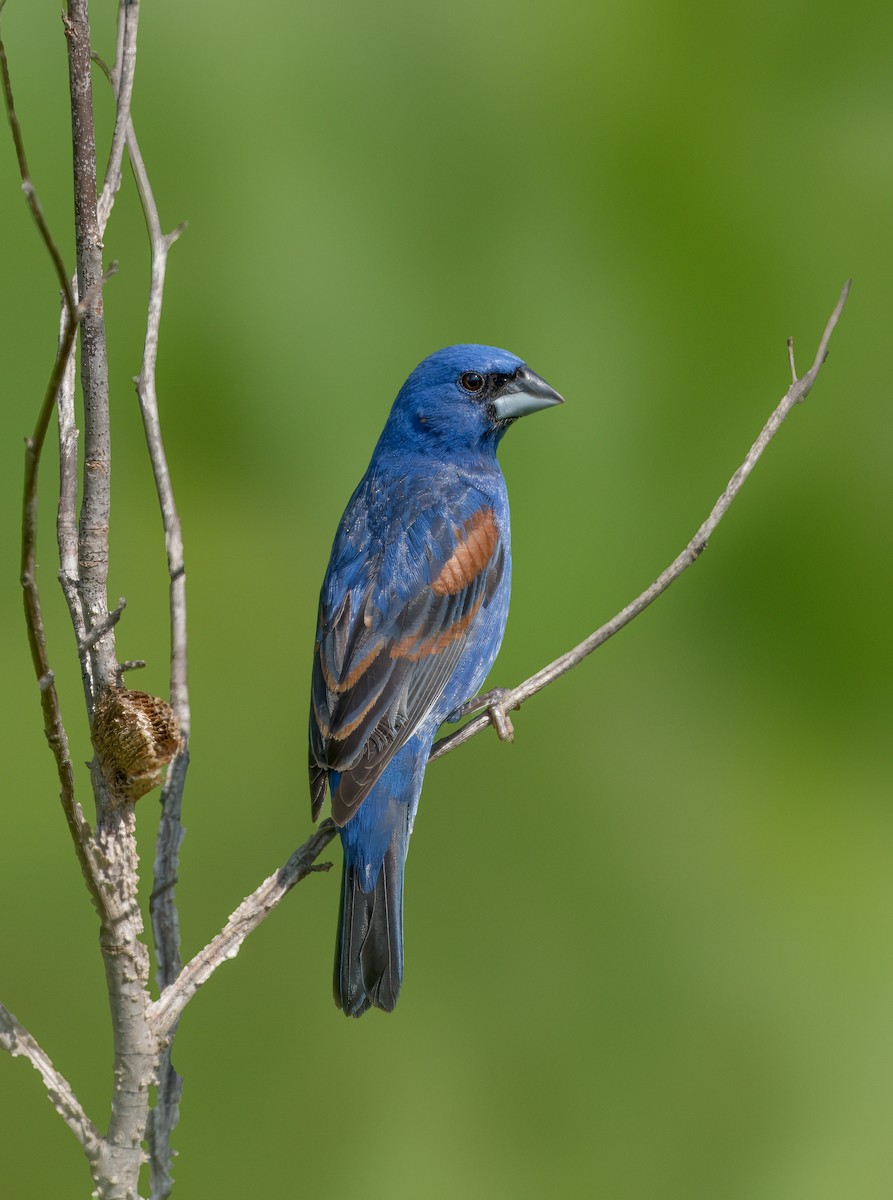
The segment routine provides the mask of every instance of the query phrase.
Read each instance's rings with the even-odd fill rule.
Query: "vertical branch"
[[[170,663],[170,697],[182,738],[182,748],[169,767],[161,798],[162,815],[158,836],[150,907],[156,951],[156,975],[160,991],[166,989],[181,971],[179,923],[175,899],[180,847],[182,840],[181,805],[187,767],[190,714],[188,695],[185,572],[182,532],[162,438],[156,391],[156,369],[162,304],[168,253],[185,226],[181,226],[165,235],[132,121],[128,116],[124,133],[149,235],[152,258],[146,330],[141,371],[135,382],[162,515],[170,581],[171,658]],[[164,1200],[172,1191],[170,1136],[178,1121],[182,1080],[172,1065],[170,1047],[176,1028],[167,1033],[167,1045],[160,1058],[157,1075],[157,1103],[149,1115],[147,1131],[151,1173],[152,1200]],[[124,42],[119,41],[115,68],[111,72],[98,56],[94,59],[104,71],[118,96],[119,114],[124,95],[122,73],[128,66],[126,34]],[[104,192],[100,200],[100,216],[102,220]]]
[[[170,702],[178,719],[185,749],[171,765],[162,795],[163,814],[157,850],[155,885],[151,901],[158,959],[159,986],[164,989],[180,971],[179,940],[173,894],[177,869],[177,854],[182,837],[179,815],[187,761],[190,718],[187,676],[187,644],[185,570],[182,532],[161,433],[155,378],[161,313],[168,252],[183,230],[183,225],[164,235],[152,190],[131,122],[127,142],[152,248],[152,265],[146,334],[141,372],[135,382],[163,520],[170,584],[169,596],[171,633]]]
[[[84,482],[79,528],[79,581],[87,632],[107,616],[108,539],[110,510],[110,448],[108,368],[102,298],[100,294],[85,314],[81,326],[81,374],[84,399]],[[90,60],[90,36],[87,0],[68,0],[68,10],[64,22],[68,45],[73,148],[78,293],[84,297],[102,275],[102,245],[97,208],[96,156]],[[115,681],[117,666],[114,629],[109,629],[90,650],[94,688],[90,713],[99,693]]]
[[[162,438],[156,392],[156,365],[167,257],[184,226],[164,235],[154,196],[131,121],[127,134],[128,149],[150,239],[152,262],[145,343],[141,370],[136,385],[162,515],[170,581],[171,660],[170,665],[170,701],[181,727],[182,750],[170,765],[161,798],[162,814],[157,841],[153,888],[150,905],[157,960],[157,979],[160,991],[169,986],[181,971],[179,926],[175,895],[182,838],[181,805],[187,767],[190,720],[187,674],[186,584],[182,532]],[[148,1130],[152,1200],[165,1200],[172,1188],[170,1135],[178,1122],[182,1080],[172,1065],[170,1042],[159,1063],[157,1104],[150,1114]]]
[[[60,560],[59,578],[75,630],[86,698],[89,710],[95,688],[90,657],[86,647],[88,634],[79,586],[77,504],[77,446],[78,432],[75,414],[75,364],[73,354],[68,361],[58,394],[58,416],[60,463],[60,493],[57,514],[57,538]],[[97,203],[98,236],[103,237],[121,181],[121,169],[135,73],[138,0],[120,0],[117,27],[114,84],[116,99],[116,120],[102,192]],[[78,279],[76,275],[71,284],[72,292],[76,295]]]
[[[130,119],[130,111],[136,60],[136,37],[139,14],[139,0],[119,0],[115,66],[113,80],[116,99],[116,118],[102,192],[97,203],[97,216],[100,234],[104,233],[122,177],[123,152]]]
[[[22,519],[21,580],[28,639],[41,697],[45,733],[56,763],[60,786],[60,798],[80,865],[97,911],[101,913],[104,905],[96,861],[91,854],[92,832],[76,799],[70,751],[52,671],[49,662],[36,570],[39,466],[56,392],[73,348],[78,322],[83,312],[76,306],[61,254],[50,232],[30,176],[20,126],[16,112],[5,48],[0,39],[0,73],[2,77],[4,101],[13,137],[25,197],[42,239],[52,259],[64,298],[59,347],[33,435],[26,442]],[[100,291],[104,279],[97,280],[96,291]]]
[[[59,451],[59,471],[60,481],[56,528],[59,557],[59,580],[68,606],[76,637],[86,700],[89,705],[93,692],[93,682],[90,670],[90,656],[83,648],[87,637],[86,627],[78,584],[78,540],[77,519],[78,459],[77,452],[78,432],[75,414],[75,371],[74,340],[72,338],[56,396]],[[63,312],[59,338],[60,352],[65,339],[66,321]]]
[[[111,1120],[92,1167],[100,1200],[131,1200],[136,1195],[148,1109],[148,1088],[154,1077],[159,1045],[147,1021],[149,964],[147,950],[140,939],[143,929],[137,894],[138,874],[134,804],[120,798],[112,805],[98,763],[94,757],[92,776],[99,820],[96,838],[103,862],[108,911],[101,924],[100,940],[113,1026],[114,1072]],[[118,669],[113,623],[108,620],[107,590],[110,495],[110,445],[108,372],[102,299],[86,305],[81,332],[81,374],[84,399],[84,483],[78,535],[78,579],[92,670],[93,691],[88,704],[92,721],[95,706],[104,691],[115,684]],[[102,234],[97,206],[95,134],[93,120],[90,37],[87,0],[69,0],[64,22],[68,45],[73,144],[78,291],[85,298],[91,295],[93,277],[101,276]],[[131,64],[131,82],[118,88],[117,131],[127,126],[138,8],[131,0],[126,0],[119,14],[119,80],[123,80],[125,61]],[[119,162],[124,145],[120,138],[111,158]]]
[[[21,580],[30,649],[39,687],[46,736],[56,762],[60,785],[60,798],[80,865],[98,913],[102,916],[106,912],[99,867],[92,852],[92,832],[75,795],[74,777],[67,736],[48,655],[42,610],[36,576],[36,554],[38,511],[38,483],[40,459],[61,378],[74,344],[78,314],[76,310],[67,320],[65,334],[60,345],[33,435],[26,443],[22,530]]]

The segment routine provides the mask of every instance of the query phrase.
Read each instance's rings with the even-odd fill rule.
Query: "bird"
[[[369,463],[340,520],[321,590],[312,669],[309,744],[309,775],[312,819],[319,819],[327,789],[343,849],[343,870],[334,972],[334,999],[346,1016],[359,1017],[372,1007],[393,1011],[403,979],[403,886],[405,861],[430,750],[439,725],[464,715],[491,668],[502,640],[508,614],[511,579],[509,507],[505,482],[495,453],[503,435],[520,417],[564,402],[562,396],[513,353],[483,344],[449,345],[428,356],[413,370],[397,395]]]

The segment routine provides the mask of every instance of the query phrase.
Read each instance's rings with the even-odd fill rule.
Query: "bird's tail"
[[[365,892],[361,885],[364,875],[345,848],[339,923],[339,937],[336,946],[334,973],[334,996],[336,1004],[349,1016],[359,1017],[372,1006],[388,1011],[393,1011],[399,995],[403,973],[403,880],[407,840],[402,830],[394,830],[374,887]]]

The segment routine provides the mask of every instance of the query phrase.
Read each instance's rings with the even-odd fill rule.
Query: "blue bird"
[[[360,1017],[371,1005],[391,1012],[397,1002],[403,975],[403,887],[404,865],[430,748],[439,725],[477,694],[499,650],[509,607],[511,565],[508,497],[495,452],[503,433],[519,417],[562,402],[562,397],[511,352],[470,344],[447,347],[429,356],[412,372],[397,396],[369,464],[340,521],[322,588],[312,673],[309,770],[313,819],[318,819],[328,787],[334,821],[340,826],[344,864],[333,986],[336,1004],[349,1016]]]

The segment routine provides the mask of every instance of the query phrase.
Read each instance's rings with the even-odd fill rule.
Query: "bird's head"
[[[397,396],[383,437],[407,447],[429,453],[464,454],[495,446],[506,429],[519,417],[563,402],[563,398],[519,358],[505,350],[476,344],[461,344],[439,350],[422,361],[410,375]]]

